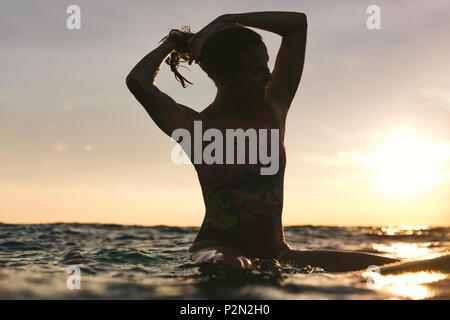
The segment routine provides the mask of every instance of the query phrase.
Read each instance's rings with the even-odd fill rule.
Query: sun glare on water
[[[422,259],[430,259],[435,258],[441,256],[437,253],[433,253],[429,247],[432,244],[429,242],[421,244],[413,243],[395,243],[391,245],[375,244],[372,245],[373,249],[382,252],[388,252],[391,257],[399,258],[407,260]]]
[[[409,299],[418,300],[429,298],[431,298],[436,294],[429,286],[429,284],[443,280],[447,278],[447,275],[434,272],[424,272],[406,273],[398,275],[383,275],[373,272],[367,272],[362,275],[375,283],[374,288],[380,290],[380,289],[397,297],[401,297]]]
[[[414,135],[412,131],[407,129],[403,129],[394,132],[386,143],[377,151],[367,158],[367,163],[374,171],[374,179],[377,186],[386,193],[396,196],[409,196],[419,194],[445,181],[446,175],[439,170],[441,165],[446,161],[450,159],[450,145],[437,143],[420,139]]]
[[[397,274],[389,274],[389,271],[382,271],[387,274],[382,274],[381,269],[376,266],[371,266],[362,275],[367,279],[370,289],[382,290],[392,296],[392,299],[402,298],[418,300],[423,299],[433,298],[440,289],[435,288],[431,284],[447,279],[449,275],[436,271],[431,270],[415,271],[407,271]],[[394,258],[399,258],[404,261],[424,260],[436,258],[442,255],[438,252],[433,252],[433,246],[437,244],[436,242],[392,242],[388,244],[378,243],[373,243],[372,248],[379,252]],[[411,226],[413,225],[402,225],[396,226],[382,227],[378,234],[381,236],[406,236],[421,235],[428,229],[428,225]]]

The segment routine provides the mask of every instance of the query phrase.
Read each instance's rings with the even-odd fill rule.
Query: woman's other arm
[[[232,14],[227,14],[220,16],[201,30],[191,39],[191,43],[195,44],[191,49],[191,58],[190,63],[198,58],[200,55],[201,48],[208,35],[222,28],[235,23],[245,26],[257,28],[267,31],[276,33],[282,37],[281,45],[277,55],[271,81],[268,88],[268,97],[279,109],[285,117],[297,90],[302,75],[305,57],[307,26],[307,19],[305,14],[297,12],[268,11],[266,12],[256,12]]]
[[[382,266],[382,265],[394,263],[401,260],[364,253],[327,250],[290,250],[281,256],[278,260],[282,263],[287,263],[299,267],[304,267],[308,265],[322,268],[329,272],[344,272],[362,270],[372,265]]]

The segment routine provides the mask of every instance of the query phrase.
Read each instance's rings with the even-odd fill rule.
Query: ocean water
[[[66,223],[29,225],[0,223],[0,299],[7,299],[450,299],[450,274],[445,272],[422,271],[393,275],[380,275],[365,271],[338,273],[331,273],[314,266],[296,268],[286,265],[278,267],[269,261],[254,260],[256,269],[252,271],[236,270],[210,262],[194,263],[189,259],[188,250],[198,229],[193,227],[179,227],[157,226],[152,227],[96,224],[80,224]],[[355,250],[408,260],[431,259],[448,253],[450,248],[450,228],[420,226],[374,227],[292,226],[285,228],[285,235],[289,244],[296,249],[320,249]],[[76,265],[80,271],[80,289],[69,289],[74,282],[67,270]]]

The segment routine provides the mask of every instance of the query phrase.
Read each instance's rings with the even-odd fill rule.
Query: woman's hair
[[[175,78],[181,83],[184,88],[186,87],[185,82],[192,83],[185,78],[177,70],[182,58],[185,62],[189,60],[189,55],[187,51],[188,40],[195,34],[190,32],[190,26],[183,26],[180,30],[176,29],[172,29],[167,36],[160,40],[160,43],[166,40],[173,40],[176,46],[176,50],[164,61],[170,66],[172,72],[175,74]]]
[[[200,57],[197,62],[200,66],[216,84],[222,80],[230,78],[239,70],[243,67],[241,62],[243,53],[253,49],[255,46],[263,44],[262,38],[259,34],[252,30],[237,24],[225,29],[217,31],[208,38],[203,45]],[[185,88],[185,81],[192,84],[177,71],[182,58],[185,62],[189,60],[189,52],[187,52],[187,42],[194,34],[190,32],[189,27],[184,27],[184,30],[177,30],[173,29],[162,41],[169,38],[175,41],[177,49],[171,56],[166,59],[166,63],[170,65],[172,72],[174,72],[176,78]]]

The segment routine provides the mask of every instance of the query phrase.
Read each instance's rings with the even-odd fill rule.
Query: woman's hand
[[[226,22],[225,15],[221,15],[210,23],[198,32],[188,40],[188,50],[190,58],[188,62],[190,66],[194,60],[196,64],[201,54],[202,49],[205,42],[210,35],[216,32],[233,26],[233,24]]]

